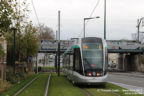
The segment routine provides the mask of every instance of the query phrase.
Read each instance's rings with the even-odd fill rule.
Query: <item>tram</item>
[[[62,58],[63,56],[62,64],[63,62],[63,73],[68,79],[72,81],[72,83],[79,84],[104,84],[106,81],[108,75],[107,70],[108,64],[107,57],[107,48],[106,41],[101,38],[93,37],[87,37],[83,38],[80,38],[73,41],[74,42],[63,55]]]

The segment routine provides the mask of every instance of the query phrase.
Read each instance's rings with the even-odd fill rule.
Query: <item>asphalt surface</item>
[[[139,93],[140,93],[144,94],[144,74],[142,73],[133,73],[135,72],[129,73],[123,73],[115,72],[111,72],[110,74],[109,72],[108,81],[109,82],[113,83],[122,87],[130,90],[134,90],[138,92]]]

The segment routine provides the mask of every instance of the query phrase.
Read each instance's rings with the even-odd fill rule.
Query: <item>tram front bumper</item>
[[[94,84],[105,83],[107,81],[108,73],[106,75],[99,77],[92,77],[84,76],[80,75],[75,77],[74,81],[76,82],[74,83],[89,83]]]

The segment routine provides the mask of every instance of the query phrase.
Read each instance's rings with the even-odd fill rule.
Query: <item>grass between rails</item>
[[[110,83],[106,83],[105,87],[102,87],[98,88],[100,87],[90,88],[86,88],[87,91],[91,94],[93,95],[91,96],[118,96],[118,95],[115,94],[119,94],[119,96],[139,96],[144,96],[144,95],[136,93],[137,92],[130,91],[116,85]]]
[[[76,86],[72,85],[72,83],[67,80],[67,78],[62,75],[59,77],[58,78],[57,74],[53,73],[52,76],[50,84],[48,96],[88,96],[78,87],[80,86]],[[118,95],[122,96],[144,96],[144,95],[136,94],[133,92],[127,90],[116,85],[110,83],[106,83],[105,87],[92,86],[88,86],[84,88],[93,96],[119,96],[115,94],[114,93],[120,94]],[[39,78],[35,80],[32,84],[23,91],[19,96],[43,96],[43,95],[47,81],[48,77],[48,73],[40,73],[39,76]],[[35,77],[38,75],[32,75],[32,76],[25,80],[19,84],[14,85],[11,89],[6,92],[2,94],[0,94],[0,96],[11,96],[20,89],[26,84],[30,81]],[[110,92],[112,91],[115,93]]]
[[[47,69],[48,70],[55,70],[55,67],[51,66],[42,66],[41,68],[45,70]]]
[[[86,96],[84,92],[83,94],[83,91],[78,87],[80,86],[76,86],[72,85],[72,83],[67,80],[67,78],[62,75],[59,77],[55,74],[53,74],[51,80],[49,92],[49,94],[47,95],[52,96]],[[138,94],[134,92],[130,91],[127,90],[123,88],[116,85],[110,83],[106,83],[106,85],[104,86],[91,86],[83,87],[93,96],[144,96],[144,95]]]
[[[33,75],[31,76],[25,80],[18,84],[13,85],[13,87],[9,89],[9,90],[5,92],[0,94],[0,96],[12,96],[13,95],[24,86],[38,75]]]
[[[50,85],[49,90],[48,96],[87,96],[81,89],[77,87],[72,85],[73,84],[66,79],[68,78],[66,78],[62,75],[58,77],[57,74],[52,74]]]
[[[17,96],[43,96],[47,81],[48,77],[49,74],[47,73],[41,74],[43,73],[39,74],[38,80],[37,78],[29,87],[28,87],[21,93]]]

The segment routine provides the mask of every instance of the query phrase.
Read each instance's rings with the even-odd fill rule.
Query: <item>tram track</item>
[[[39,76],[38,76],[33,79],[23,87],[12,96],[18,96],[22,91],[33,83]]]
[[[20,95],[24,96],[23,95],[26,93],[27,95],[32,95],[33,93],[31,92],[35,92],[30,90],[37,90],[38,89],[38,85],[34,85],[39,83],[38,82],[40,83],[38,84],[42,84],[40,82],[40,80],[44,80],[43,78],[45,78],[45,80],[43,83],[43,88],[41,85],[40,89],[43,89],[41,91],[41,95],[39,93],[34,95],[38,96],[48,96],[50,82],[51,76],[52,73],[48,74],[50,75],[47,74],[47,80],[46,78],[46,74],[44,73],[45,74],[40,74],[33,79],[29,82],[23,87],[14,94],[13,96],[22,96]],[[33,87],[34,88],[35,89],[29,89],[32,88],[32,85],[33,86],[35,86],[35,88]],[[28,93],[25,92],[30,92]],[[45,85],[44,84],[45,81]]]
[[[42,96],[48,96],[49,84],[50,86],[51,74],[53,73],[50,73],[50,74],[47,81],[46,88],[45,87],[44,95]]]
[[[88,96],[93,96],[84,88],[79,88]]]

